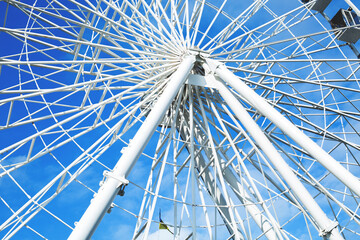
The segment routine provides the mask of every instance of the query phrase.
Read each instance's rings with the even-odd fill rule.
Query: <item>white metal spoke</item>
[[[123,0],[7,0],[0,3],[0,238],[5,239],[109,239],[285,239],[317,239],[319,234],[325,239],[357,239],[360,235],[360,130],[360,54],[360,19],[358,7],[354,1],[300,0],[283,1],[279,0]]]

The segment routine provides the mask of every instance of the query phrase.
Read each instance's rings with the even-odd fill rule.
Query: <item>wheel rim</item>
[[[228,0],[221,4],[211,1],[183,1],[157,2],[133,1],[35,2],[30,4],[12,1],[0,4],[4,17],[0,33],[2,41],[0,108],[3,113],[1,119],[1,206],[1,234],[5,239],[14,236],[34,236],[52,239],[55,232],[67,238],[97,190],[99,182],[108,178],[102,173],[112,169],[126,147],[153,108],[185,56],[193,54],[197,59],[188,79],[176,96],[129,177],[124,197],[115,199],[112,213],[106,215],[94,237],[99,238],[105,234],[121,235],[125,233],[114,230],[114,225],[131,233],[128,237],[143,237],[169,234],[170,230],[181,239],[189,236],[203,238],[235,234],[237,238],[251,239],[276,237],[287,239],[309,238],[335,228],[336,223],[324,230],[294,194],[294,190],[269,160],[266,154],[226,102],[215,85],[219,75],[206,59],[220,61],[240,79],[353,174],[359,177],[359,104],[358,61],[344,42],[336,40],[336,31],[330,29],[323,17],[297,1],[281,5],[276,1],[259,1],[235,4]],[[254,120],[330,220],[338,223],[337,228],[344,238],[353,238],[359,235],[358,196],[352,192],[324,167],[232,87],[226,83],[227,87]],[[266,233],[262,232],[251,215],[248,205],[255,205],[271,229]],[[241,200],[230,180],[229,174],[233,175],[249,201]],[[160,229],[158,213],[162,210],[162,218],[168,229]],[[17,16],[21,21],[13,21]]]

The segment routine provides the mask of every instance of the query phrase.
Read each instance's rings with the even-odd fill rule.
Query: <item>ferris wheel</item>
[[[64,0],[0,1],[0,239],[275,239],[360,239],[360,66],[359,62],[360,10],[349,0],[334,1],[328,0],[299,1],[261,0],[235,1],[231,0]]]

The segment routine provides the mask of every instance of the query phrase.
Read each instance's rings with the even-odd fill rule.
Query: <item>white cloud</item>
[[[156,231],[150,234],[149,233],[148,240],[160,240],[158,239],[165,240],[170,240],[174,239],[174,235],[169,232],[168,230],[164,229],[160,229]],[[179,237],[175,238],[176,239],[182,240],[187,238],[191,233],[191,231],[189,230],[182,230]],[[205,239],[204,237],[203,239]]]

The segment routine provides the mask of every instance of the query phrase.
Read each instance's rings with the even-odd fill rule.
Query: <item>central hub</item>
[[[196,61],[194,64],[194,66],[191,73],[195,75],[199,75],[204,76],[208,74],[209,73],[209,69],[206,65],[205,67],[206,61],[204,60],[210,56],[210,54],[206,51],[204,51],[199,48],[200,47],[195,46],[195,47],[189,49],[189,54],[196,56]]]

